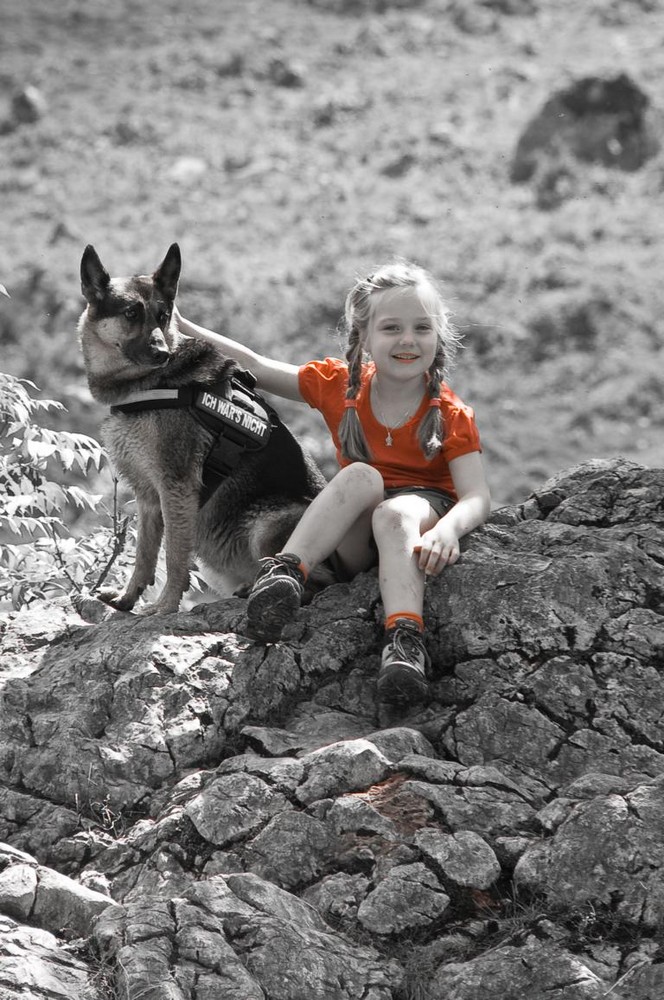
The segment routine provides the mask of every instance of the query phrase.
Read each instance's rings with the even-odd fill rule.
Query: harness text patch
[[[270,430],[270,424],[266,413],[260,414],[251,411],[243,406],[239,406],[229,399],[207,391],[201,391],[196,401],[196,405],[206,410],[226,423],[241,429],[256,441],[262,443],[266,441]]]

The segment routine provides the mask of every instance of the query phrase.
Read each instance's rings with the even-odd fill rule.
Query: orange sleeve
[[[326,400],[339,393],[345,394],[345,387],[347,380],[347,367],[344,361],[328,357],[321,361],[312,361],[300,367],[298,373],[299,389],[303,399],[313,408],[320,410],[324,409]]]
[[[443,454],[447,462],[466,454],[482,450],[479,433],[472,408],[464,405],[448,410],[445,414],[445,435],[443,447]]]

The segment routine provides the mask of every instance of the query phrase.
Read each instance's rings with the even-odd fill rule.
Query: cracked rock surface
[[[113,612],[92,599],[44,606],[5,616],[0,625],[0,988],[1,997],[172,1000],[452,1000],[531,998],[658,1000],[664,995],[664,572],[664,472],[617,460],[588,463],[552,477],[521,506],[500,509],[464,542],[461,562],[428,584],[425,608],[432,665],[432,701],[400,714],[375,703],[381,614],[375,573],[326,590],[289,626],[282,642],[264,647],[243,636],[244,601],[236,597],[175,615],[147,618]]]

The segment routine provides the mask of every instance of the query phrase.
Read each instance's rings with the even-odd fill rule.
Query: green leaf
[[[44,441],[31,440],[25,442],[26,451],[31,459],[38,462],[55,454],[59,450],[56,444],[44,442]]]
[[[64,487],[65,496],[78,507],[87,508],[91,510],[95,510],[104,497],[100,494],[91,494],[79,487],[75,486]]]

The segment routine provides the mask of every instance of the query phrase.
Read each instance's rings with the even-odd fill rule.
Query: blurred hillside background
[[[97,436],[104,410],[89,399],[74,331],[81,311],[79,264],[84,244],[93,243],[112,274],[152,271],[175,240],[185,257],[179,305],[186,316],[294,363],[344,351],[336,330],[346,292],[356,275],[393,254],[415,258],[438,276],[466,341],[450,383],[476,409],[495,505],[522,501],[533,487],[558,469],[589,458],[621,454],[647,465],[663,465],[664,284],[661,279],[664,177],[661,109],[664,105],[664,21],[658,0],[190,0],[3,0],[0,18],[0,279],[12,296],[0,302],[0,369],[29,379],[68,407],[59,425]],[[279,406],[330,474],[333,454],[318,416],[300,405]]]

